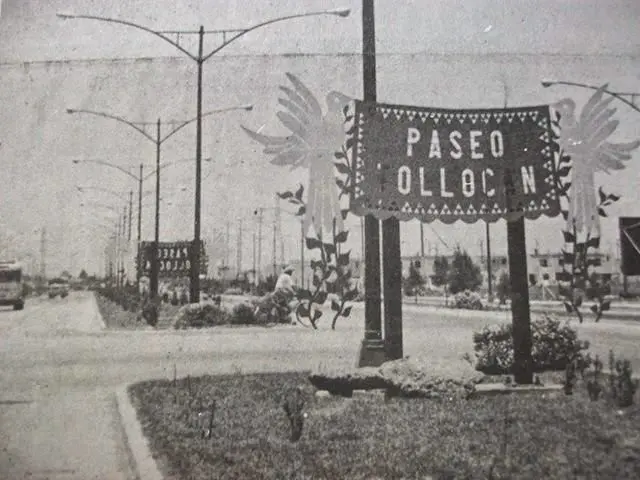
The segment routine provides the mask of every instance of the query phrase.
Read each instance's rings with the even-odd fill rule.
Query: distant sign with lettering
[[[561,213],[557,189],[556,162],[558,148],[548,106],[478,110],[452,110],[414,107],[355,101],[346,116],[352,123],[347,144],[351,149],[354,186],[351,192],[350,210],[357,215],[372,214],[379,218],[397,217],[402,220],[417,218],[427,223],[437,219],[448,224],[460,220],[470,223],[480,219],[490,221],[506,217],[512,212],[518,212],[533,220],[541,215],[555,216]]]
[[[188,241],[180,242],[159,242],[158,247],[159,277],[178,277],[189,276],[191,270],[192,254],[192,242]],[[139,263],[142,267],[142,276],[150,276],[152,267],[153,249],[154,242],[142,242],[139,251]],[[202,270],[202,264],[206,267],[206,258],[203,245],[201,243],[201,269],[205,274],[207,269]]]

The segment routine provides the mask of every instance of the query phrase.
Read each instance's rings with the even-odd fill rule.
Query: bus
[[[24,292],[24,284],[21,264],[15,261],[0,261],[0,305],[9,306],[13,306],[13,310],[23,310],[25,301]]]

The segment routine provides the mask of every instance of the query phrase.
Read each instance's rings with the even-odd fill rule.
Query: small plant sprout
[[[305,400],[303,391],[301,387],[298,387],[287,394],[283,403],[283,408],[286,414],[290,424],[290,440],[293,442],[297,442],[301,437],[303,429],[304,421],[307,416],[303,410],[305,405]]]

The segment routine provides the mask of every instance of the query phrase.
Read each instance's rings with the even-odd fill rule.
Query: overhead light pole
[[[196,147],[196,169],[194,231],[193,257],[191,263],[190,303],[199,303],[200,283],[201,204],[201,171],[202,149],[202,83],[204,62],[239,38],[254,30],[276,23],[298,18],[326,15],[331,15],[341,17],[347,17],[350,13],[350,9],[340,8],[284,16],[261,22],[247,28],[235,29],[206,30],[201,25],[198,31],[166,31],[156,30],[125,20],[89,15],[81,15],[58,13],[57,16],[64,19],[86,19],[119,24],[142,30],[158,37],[169,43],[197,64],[197,87],[196,110],[197,114]],[[192,34],[198,35],[198,54],[193,54],[166,35],[177,34],[181,35]],[[204,34],[216,34],[224,36],[222,43],[208,53],[204,53]]]
[[[75,159],[72,161],[74,164],[91,163],[116,169],[129,176],[137,182],[138,186],[138,209],[137,214],[138,218],[137,233],[137,240],[139,245],[141,239],[141,235],[142,199],[154,192],[150,190],[143,193],[143,182],[157,174],[155,169],[147,175],[143,175],[143,164],[139,164],[139,175],[136,175],[119,165],[98,159]],[[77,186],[79,191],[90,190],[97,190],[118,195],[120,198],[125,199],[124,196],[113,191],[99,187],[87,186]],[[174,165],[187,162],[193,162],[191,158],[163,163],[160,167],[162,169]],[[204,159],[204,161],[212,161],[209,157]]]
[[[150,284],[150,294],[152,298],[156,297],[158,292],[159,274],[158,252],[159,238],[160,185],[160,169],[161,145],[179,131],[188,125],[203,117],[218,113],[236,110],[251,110],[253,105],[245,105],[241,106],[213,110],[185,121],[173,121],[163,122],[174,126],[164,137],[161,132],[162,123],[159,117],[156,122],[136,122],[130,121],[122,117],[103,112],[81,109],[67,109],[67,114],[87,114],[114,120],[126,125],[132,128],[156,145],[156,196],[155,229],[154,241],[152,255],[152,262]],[[145,126],[156,125],[156,135],[154,136],[146,132]]]

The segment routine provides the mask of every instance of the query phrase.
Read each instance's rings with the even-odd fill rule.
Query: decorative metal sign
[[[479,219],[493,221],[507,216],[511,212],[520,212],[533,220],[541,215],[557,216],[560,212],[556,181],[556,157],[558,149],[548,106],[478,110],[452,110],[381,104],[370,104],[357,101],[352,104],[353,111],[346,116],[354,123],[349,131],[354,137],[347,141],[351,151],[354,185],[352,190],[350,210],[359,215],[372,214],[380,218],[396,217],[402,220],[417,218],[426,223],[438,219],[446,224],[459,220],[470,223]]]
[[[599,206],[596,201],[594,173],[599,170],[607,173],[611,170],[620,170],[625,168],[625,162],[631,160],[631,152],[640,146],[640,140],[623,143],[614,143],[607,141],[617,128],[619,121],[612,119],[617,109],[609,107],[615,96],[603,97],[608,84],[605,84],[596,91],[578,114],[575,101],[569,98],[564,99],[553,106],[559,117],[558,124],[560,131],[558,141],[564,154],[571,160],[571,187],[569,191],[569,202],[567,220],[568,231],[576,235],[581,234],[591,237],[600,237]]]
[[[316,237],[329,240],[335,232],[341,232],[345,230],[341,211],[338,187],[336,183],[334,164],[335,155],[344,141],[343,110],[351,98],[337,91],[329,92],[325,98],[327,108],[324,112],[318,100],[308,88],[294,75],[286,73],[294,89],[287,86],[279,87],[286,96],[278,101],[287,110],[276,113],[279,119],[291,132],[287,137],[267,136],[243,127],[244,131],[253,139],[265,146],[264,153],[274,156],[270,162],[277,166],[301,167],[309,169],[309,178],[306,208],[303,225],[304,233],[309,236],[309,231],[312,226]]]
[[[620,240],[621,254],[622,259],[621,266],[622,273],[627,276],[640,275],[640,217],[619,217]]]
[[[177,277],[188,276],[191,270],[192,246],[193,242],[189,241],[182,241],[180,242],[160,242],[158,246],[159,276],[164,277]],[[142,267],[142,275],[149,277],[151,273],[154,242],[141,242],[139,253],[139,263]],[[204,247],[201,250],[202,265],[204,265],[205,269],[200,268],[203,273],[206,273],[206,257],[202,251]]]

